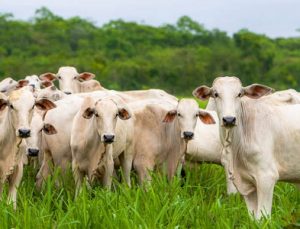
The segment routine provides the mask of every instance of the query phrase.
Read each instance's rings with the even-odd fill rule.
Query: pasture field
[[[170,184],[163,175],[153,173],[153,183],[145,188],[139,187],[136,183],[136,178],[133,172],[133,187],[129,188],[123,183],[115,181],[112,191],[105,190],[96,185],[91,191],[86,186],[78,198],[74,201],[74,186],[71,174],[63,181],[63,188],[58,188],[53,178],[48,179],[41,193],[35,189],[34,182],[35,171],[29,167],[25,169],[25,173],[18,194],[18,209],[14,211],[12,205],[7,205],[4,201],[0,202],[0,228],[130,228],[261,228],[293,228],[300,227],[300,192],[292,185],[280,182],[275,189],[272,219],[265,219],[259,222],[253,222],[248,215],[246,207],[240,195],[227,196],[226,191],[224,171],[221,166],[209,164],[203,164],[187,170],[185,183],[177,177]],[[60,178],[57,171],[53,177]],[[3,197],[6,199],[6,189]]]

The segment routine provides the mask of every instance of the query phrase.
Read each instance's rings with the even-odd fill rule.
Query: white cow
[[[130,174],[133,157],[133,146],[132,142],[133,134],[133,122],[130,118],[132,117],[130,110],[120,98],[115,96],[107,96],[101,99],[95,100],[91,97],[86,97],[84,100],[80,109],[74,118],[71,133],[71,138],[70,142],[72,151],[72,168],[75,180],[77,194],[80,188],[83,179],[86,175],[90,182],[95,178],[102,178],[104,186],[110,188],[111,184],[114,167],[113,159],[118,158],[122,152],[125,159],[123,165],[124,174],[126,182],[130,187]]]
[[[78,73],[75,67],[66,66],[64,67],[60,67],[57,74],[51,73],[47,73],[40,75],[40,79],[50,81],[59,80],[59,89],[63,91],[64,93],[68,94],[84,92],[89,92],[99,90],[105,90],[98,81],[93,79],[96,76],[92,73],[87,72],[79,73]]]
[[[300,104],[295,104],[272,102],[266,102],[265,98],[259,99],[259,98],[272,92],[272,89],[266,86],[255,84],[245,87],[243,87],[239,79],[235,77],[218,77],[213,83],[212,88],[202,86],[195,89],[193,93],[197,98],[203,99],[214,98],[220,123],[221,140],[226,143],[227,165],[234,183],[239,192],[243,195],[250,213],[254,215],[257,219],[261,218],[262,214],[271,215],[272,201],[274,187],[277,181],[285,181],[300,184],[300,171],[299,167],[300,159]],[[241,99],[245,96],[249,97],[253,99]]]
[[[12,77],[8,77],[4,79],[0,82],[0,92],[3,93],[7,94],[8,93],[13,90],[15,90],[18,83],[18,82],[11,78]]]
[[[2,194],[3,185],[7,179],[9,183],[9,201],[13,202],[15,209],[16,207],[17,187],[19,186],[23,173],[23,159],[24,153],[20,146],[22,142],[22,139],[29,137],[31,132],[29,126],[35,105],[38,106],[42,106],[46,109],[51,109],[51,102],[46,100],[36,102],[32,91],[32,87],[26,87],[11,92],[7,98],[4,94],[0,94],[0,123],[1,129],[0,140],[1,144],[0,151],[0,194]]]

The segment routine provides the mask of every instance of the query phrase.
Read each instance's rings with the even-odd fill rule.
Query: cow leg
[[[257,212],[257,193],[258,192],[254,191],[250,193],[249,194],[244,196],[244,200],[245,200],[248,211],[251,216],[255,216]]]
[[[75,197],[76,197],[80,194],[81,190],[84,177],[84,173],[81,172],[78,167],[76,162],[73,159],[72,164],[72,170],[75,183],[76,188],[75,193]]]
[[[113,152],[112,145],[108,145],[107,147],[106,145],[106,156],[105,171],[103,179],[103,184],[106,188],[110,189],[111,188],[113,172],[114,170],[113,154]]]
[[[0,200],[2,200],[3,189],[5,180],[6,179],[2,177],[1,179],[0,177]]]
[[[36,177],[36,188],[39,190],[41,190],[44,180],[46,180],[49,175],[50,175],[51,171],[50,167],[52,163],[52,158],[49,151],[45,151],[41,167]]]
[[[232,180],[233,173],[232,175],[233,170],[232,165],[231,166],[233,160],[231,155],[232,153],[227,151],[227,150],[225,147],[222,151],[221,158],[221,164],[223,165],[225,172],[226,181],[227,189],[227,193],[228,195],[237,193],[238,192]]]
[[[125,180],[128,186],[131,187],[131,184],[130,175],[132,167],[133,155],[132,153],[127,151],[126,153],[125,151],[122,160],[122,167],[124,175]]]
[[[144,157],[140,157],[142,158],[135,158],[134,162],[133,163],[134,168],[136,171],[138,175],[138,180],[140,185],[143,185],[145,181],[146,180],[149,184],[151,181],[151,177],[150,172],[153,171],[154,167],[154,163],[151,163],[150,160]]]
[[[23,174],[23,161],[21,160],[19,164],[19,165],[16,166],[14,173],[10,176],[8,182],[9,180],[9,187],[8,202],[11,203],[12,201],[14,209],[16,209],[17,205],[16,200],[17,202],[17,189],[21,181]]]
[[[257,206],[256,219],[260,219],[263,213],[266,216],[271,216],[272,205],[273,193],[276,181],[272,176],[267,176],[261,175],[264,173],[261,173],[257,180]]]

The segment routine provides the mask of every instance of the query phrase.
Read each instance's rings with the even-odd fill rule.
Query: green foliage
[[[210,85],[215,77],[223,75],[235,75],[240,77],[245,85],[255,82],[267,84],[277,89],[290,88],[300,89],[300,85],[297,79],[300,74],[300,38],[285,38],[272,39],[243,29],[231,37],[217,29],[209,30],[197,22],[186,16],[181,17],[175,25],[168,24],[157,27],[120,20],[112,21],[100,27],[90,21],[77,17],[65,19],[44,8],[38,9],[30,21],[21,21],[14,19],[11,14],[0,14],[0,77],[12,76],[18,79],[30,74],[40,74],[46,72],[56,72],[59,67],[69,65],[76,66],[79,71],[89,71],[95,73],[98,79],[105,87],[120,90],[155,88],[160,88],[177,95],[190,96],[193,89],[201,84]]]
[[[244,202],[241,196],[237,195],[227,196],[226,191],[224,172],[222,166],[203,164],[187,170],[187,175],[185,183],[177,177],[171,182],[167,182],[166,177],[159,174],[153,175],[153,181],[151,185],[143,188],[133,183],[133,187],[129,188],[124,184],[115,181],[113,190],[109,191],[97,186],[90,190],[84,187],[82,192],[76,200],[74,200],[74,187],[73,180],[70,173],[65,179],[63,187],[58,188],[54,179],[48,179],[42,191],[38,193],[34,186],[34,172],[31,168],[27,168],[18,193],[18,208],[15,212],[11,205],[7,205],[4,200],[0,202],[0,228],[7,228],[138,228],[269,228],[293,228],[300,225],[300,193],[293,185],[280,183],[275,189],[272,219],[265,219],[260,222],[255,222],[249,216]],[[60,177],[59,173],[55,173],[54,178]]]

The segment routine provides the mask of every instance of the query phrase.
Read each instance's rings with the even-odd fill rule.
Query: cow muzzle
[[[28,156],[33,157],[34,157],[38,156],[39,152],[39,149],[33,148],[28,148],[27,152]]]
[[[30,131],[31,133],[30,129],[21,128],[23,129],[18,129],[18,133],[19,137],[23,138],[27,138],[30,137]]]
[[[232,116],[227,116],[222,118],[223,124],[225,127],[232,127],[236,125],[236,118]]]
[[[73,93],[68,91],[67,91],[63,92],[67,95],[69,95]]]
[[[185,140],[189,140],[193,139],[194,135],[194,133],[189,131],[184,131],[183,134],[183,136]]]
[[[115,136],[110,134],[105,134],[104,136],[103,134],[103,139],[104,143],[105,143],[109,144],[114,142],[114,140]]]

